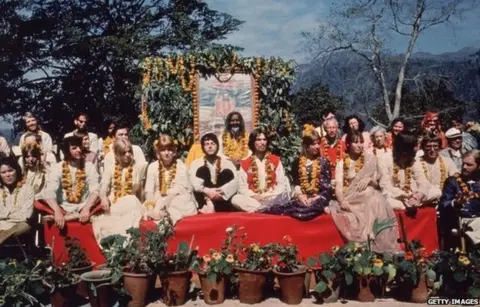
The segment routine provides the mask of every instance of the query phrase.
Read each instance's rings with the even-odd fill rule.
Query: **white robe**
[[[107,236],[117,234],[126,236],[126,230],[132,227],[139,227],[140,222],[144,211],[142,204],[136,195],[141,192],[143,179],[147,165],[146,163],[135,163],[133,167],[132,178],[132,194],[118,198],[114,203],[113,177],[114,179],[114,167],[105,168],[100,189],[100,197],[108,196],[111,205],[109,213],[103,213],[99,215],[92,217],[92,226],[95,237],[99,245],[101,240]],[[124,183],[127,172],[127,168],[122,169],[122,186]]]
[[[417,158],[415,162],[415,168],[420,168],[423,172],[425,174],[426,178],[430,184],[427,194],[427,199],[432,199],[436,196],[441,195],[443,187],[444,182],[440,182],[442,181],[440,162],[440,158],[442,160],[445,166],[446,175],[445,178],[446,179],[450,176],[452,176],[459,171],[451,158],[439,156],[433,164],[424,161],[422,157]],[[426,171],[426,175],[424,167],[425,165]]]
[[[7,188],[3,187],[0,190],[0,230],[7,230],[11,228],[17,224],[17,223],[26,222],[28,218],[30,218],[33,212],[34,195],[34,191],[32,187],[25,183],[20,189],[19,194],[18,192],[17,202],[15,202],[15,194],[10,192]],[[5,200],[5,206],[3,200],[3,194],[5,190],[7,196]]]
[[[238,193],[232,199],[232,205],[243,211],[250,212],[254,212],[271,206],[275,204],[279,204],[284,203],[290,200],[291,190],[289,182],[285,174],[283,166],[280,161],[275,171],[277,184],[265,193],[260,195],[265,196],[269,197],[260,201],[253,198],[259,194],[249,189],[248,182],[248,175],[243,168],[240,168],[238,175],[239,175],[239,188]],[[259,184],[261,191],[265,188],[267,177],[265,163],[256,157],[255,158],[258,169],[258,178]]]
[[[48,174],[46,188],[44,193],[45,199],[56,199],[58,204],[68,213],[78,213],[86,204],[92,193],[98,194],[99,190],[99,178],[95,166],[91,163],[85,161],[86,187],[82,194],[81,201],[77,204],[68,202],[66,192],[62,186],[62,169],[63,161],[52,166]],[[77,168],[73,167],[69,164],[72,186],[73,190],[75,187],[75,175]]]
[[[42,141],[41,147],[42,147],[43,152],[53,152],[53,144],[51,136],[47,133],[43,131],[41,131],[40,134]],[[25,133],[21,135],[19,142],[19,147],[21,148],[24,143],[25,139],[26,136],[28,132]]]
[[[198,206],[193,195],[192,190],[193,189],[188,178],[188,170],[185,164],[181,160],[177,160],[175,177],[171,183],[166,196],[161,195],[159,184],[159,162],[157,161],[150,164],[147,171],[147,176],[145,186],[145,193],[154,194],[154,199],[146,199],[156,202],[155,212],[159,212],[165,210],[167,211],[173,223],[174,224],[183,217],[197,214],[197,210]],[[166,179],[169,180],[169,171],[164,169]]]

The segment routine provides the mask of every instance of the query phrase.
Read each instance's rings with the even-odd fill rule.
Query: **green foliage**
[[[318,258],[313,258],[309,259],[310,266],[322,268],[320,270],[316,270],[315,272],[318,282],[315,288],[315,292],[322,296],[330,288],[334,281],[340,279],[343,272],[343,267],[341,263],[339,258],[336,253],[339,247],[334,247],[331,254],[329,253],[321,253]]]
[[[272,265],[272,258],[275,254],[271,244],[268,244],[263,246],[258,243],[253,243],[249,245],[242,248],[242,251],[246,259],[240,262],[239,267],[249,270],[255,271],[259,271],[271,269]]]
[[[427,252],[419,240],[414,240],[405,244],[405,248],[406,252],[404,254],[400,254],[395,257],[395,263],[397,267],[397,272],[396,277],[401,281],[410,283],[415,286],[417,285],[421,274],[426,274],[428,279],[432,282],[434,282],[436,278],[436,274],[433,270],[434,262],[429,258]]]
[[[186,242],[180,242],[177,248],[176,253],[172,254],[166,253],[165,258],[163,261],[164,266],[162,272],[170,272],[187,271],[191,269],[197,262],[198,256],[197,257],[198,251],[196,250],[192,250]]]
[[[39,273],[39,267],[41,263],[36,264],[31,261],[18,262],[13,259],[2,259],[0,262],[0,306],[23,306],[38,306],[39,302],[36,297],[40,296],[44,291],[44,289],[41,281],[42,277]]]
[[[90,259],[89,261],[86,251],[80,246],[79,240],[75,238],[67,237],[65,241],[65,246],[67,250],[69,259],[67,265],[72,269],[80,268],[84,268],[91,265]]]
[[[277,262],[275,266],[279,272],[290,273],[295,272],[299,270],[299,266],[301,263],[298,259],[298,248],[296,245],[292,244],[292,240],[290,236],[286,235],[283,239],[285,242],[285,244],[281,244],[275,243],[271,244],[270,246],[272,253],[276,254],[277,258]]]

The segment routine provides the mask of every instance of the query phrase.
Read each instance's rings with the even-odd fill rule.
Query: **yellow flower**
[[[229,254],[226,258],[226,262],[231,263],[235,262],[234,261],[234,259],[233,255]]]
[[[335,253],[339,250],[339,246],[333,246],[331,249],[332,252]]]
[[[221,255],[220,254],[216,252],[216,253],[213,254],[212,257],[214,260],[218,260],[221,259]]]
[[[258,245],[257,244],[253,244],[252,243],[251,248],[253,252],[258,252],[260,249]]]
[[[350,256],[348,257],[347,258],[346,256],[345,261],[350,262],[352,262],[353,258]]]
[[[376,259],[374,263],[374,266],[379,267],[383,267],[383,263],[384,264],[382,260],[380,259]]]
[[[357,242],[356,241],[354,245],[355,249],[358,249],[362,247],[363,246],[359,243]]]
[[[207,254],[203,256],[203,261],[205,262],[209,262],[211,259],[209,255]]]
[[[461,255],[460,257],[459,255],[458,262],[459,262],[464,265],[465,265],[465,266],[470,264],[470,261],[468,257]]]

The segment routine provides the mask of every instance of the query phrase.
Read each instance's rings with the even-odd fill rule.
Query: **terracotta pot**
[[[357,275],[357,279],[359,287],[359,291],[357,297],[357,301],[364,302],[372,302],[376,299],[370,288],[371,283],[373,276],[371,276]]]
[[[275,267],[274,271],[277,277],[280,287],[281,294],[280,296],[280,300],[285,303],[291,305],[297,305],[301,303],[305,292],[305,280],[306,272],[305,268],[301,268],[296,272],[289,273],[285,273],[279,272]]]
[[[166,277],[162,279],[163,301],[167,306],[179,306],[185,304],[188,294],[190,286],[190,281],[192,276],[191,272],[187,271],[180,271],[178,272],[172,272],[168,273]]]
[[[127,306],[130,307],[142,307],[146,306],[146,300],[149,287],[152,276],[147,274],[140,274],[125,272],[123,273],[124,288],[131,297],[131,299]]]
[[[417,284],[412,290],[411,298],[411,302],[416,303],[426,303],[428,299],[429,296],[427,284],[428,280],[427,279],[426,274],[422,273],[419,277],[418,283]]]
[[[77,288],[77,284],[73,284],[73,285],[63,288],[58,288],[51,294],[50,295],[50,300],[52,307],[68,307],[75,306],[76,304],[75,296]]]
[[[238,298],[241,303],[250,304],[256,304],[262,302],[263,298],[263,292],[265,285],[266,278],[266,274],[270,272],[270,270],[257,271],[253,271],[241,268],[235,268],[238,273]]]
[[[76,293],[81,296],[85,298],[88,297],[88,287],[86,283],[82,281],[81,280],[78,284]],[[81,275],[84,273],[91,271],[95,265],[95,264],[93,261],[90,265],[83,267],[78,268],[74,268],[71,270],[73,274]]]
[[[110,269],[108,268],[106,263],[98,265],[97,265],[95,269],[98,270],[99,270]]]
[[[81,275],[82,281],[87,285],[90,304],[93,307],[110,307],[114,305],[114,300],[113,289],[111,283],[111,270],[94,270],[96,271],[87,272]]]
[[[226,282],[224,274],[217,274],[217,281],[210,281],[205,273],[198,273],[204,298],[205,303],[210,305],[221,304],[225,301],[226,286]]]

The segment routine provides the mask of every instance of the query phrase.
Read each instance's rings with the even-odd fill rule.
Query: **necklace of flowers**
[[[311,180],[308,180],[309,174],[306,166],[307,160],[306,156],[301,156],[299,163],[299,174],[300,184],[302,191],[308,195],[317,195],[319,191],[319,184],[321,169],[320,161],[318,158],[314,160],[312,166],[310,174]]]
[[[336,155],[336,160],[334,161],[335,162],[331,161],[330,155],[327,154],[329,147],[326,137],[325,136],[322,140],[322,152],[325,158],[326,157],[330,163],[330,167],[333,174],[336,165],[341,159],[341,144],[338,140],[336,144],[335,143]]]
[[[351,159],[349,155],[347,153],[344,157],[343,162],[343,185],[344,191],[348,188],[349,184],[349,181],[348,176]],[[358,174],[361,169],[363,168],[364,164],[364,154],[362,153],[358,158],[355,165],[355,174]]]
[[[470,189],[466,183],[465,183],[461,177],[460,173],[456,173],[455,175],[457,183],[459,184],[462,191],[462,199],[464,200],[479,199],[480,197],[480,193],[476,193],[471,190]]]
[[[231,137],[230,132],[224,131],[222,135],[223,146],[223,150],[225,155],[233,160],[238,161],[242,160],[244,158],[248,155],[248,135],[246,131],[238,140]]]
[[[133,163],[127,167],[127,172],[125,177],[125,181],[123,182],[122,178],[123,173],[123,169],[120,164],[116,161],[114,170],[113,183],[114,196],[113,203],[115,203],[118,199],[118,198],[132,194],[133,186]]]
[[[258,177],[258,167],[255,156],[253,154],[250,158],[251,162],[251,166],[253,186],[253,192],[257,193],[266,193],[269,189],[273,187],[273,177],[274,171],[272,165],[269,160],[270,156],[270,153],[266,153],[265,158],[264,156],[263,163],[265,164],[266,180],[265,186],[263,190],[261,189],[260,188],[260,183]]]
[[[170,188],[176,174],[176,168],[177,164],[176,160],[174,161],[168,170],[168,181],[165,177],[165,171],[166,169],[161,160],[158,161],[159,167],[158,165],[159,177],[159,185],[161,196],[166,196],[168,191]]]
[[[13,192],[14,196],[14,205],[12,206],[16,207],[19,193],[21,188],[25,184],[26,180],[27,179],[23,178],[22,181],[18,182],[16,187]],[[7,189],[6,187],[2,187],[2,192],[3,204],[5,208],[6,206],[7,193]]]
[[[71,177],[70,168],[67,161],[63,161],[62,166],[62,187],[65,191],[67,200],[70,203],[74,203],[76,204],[80,202],[83,193],[86,186],[86,173],[84,167],[76,169],[75,176],[75,187],[73,188]]]
[[[440,187],[443,191],[443,188],[445,181],[447,177],[447,173],[446,168],[444,161],[440,155],[438,158],[439,159],[440,167],[441,178],[440,181]],[[428,171],[426,163],[423,157],[422,156],[421,161],[423,170],[426,178],[428,179]]]
[[[218,183],[217,182],[218,177],[221,171],[221,158],[217,156],[216,158],[215,165],[215,178],[211,178],[211,182],[214,184]],[[208,168],[208,162],[205,158],[204,161],[204,166]]]
[[[108,136],[104,139],[103,146],[103,151],[105,155],[110,151],[110,146],[113,142],[113,139]]]
[[[412,167],[410,166],[406,168],[405,169],[405,174],[404,172],[405,181],[402,190],[408,193],[411,192],[411,187],[412,171]],[[400,182],[399,173],[400,168],[394,161],[392,180],[393,178],[394,185],[398,187],[400,186]]]

